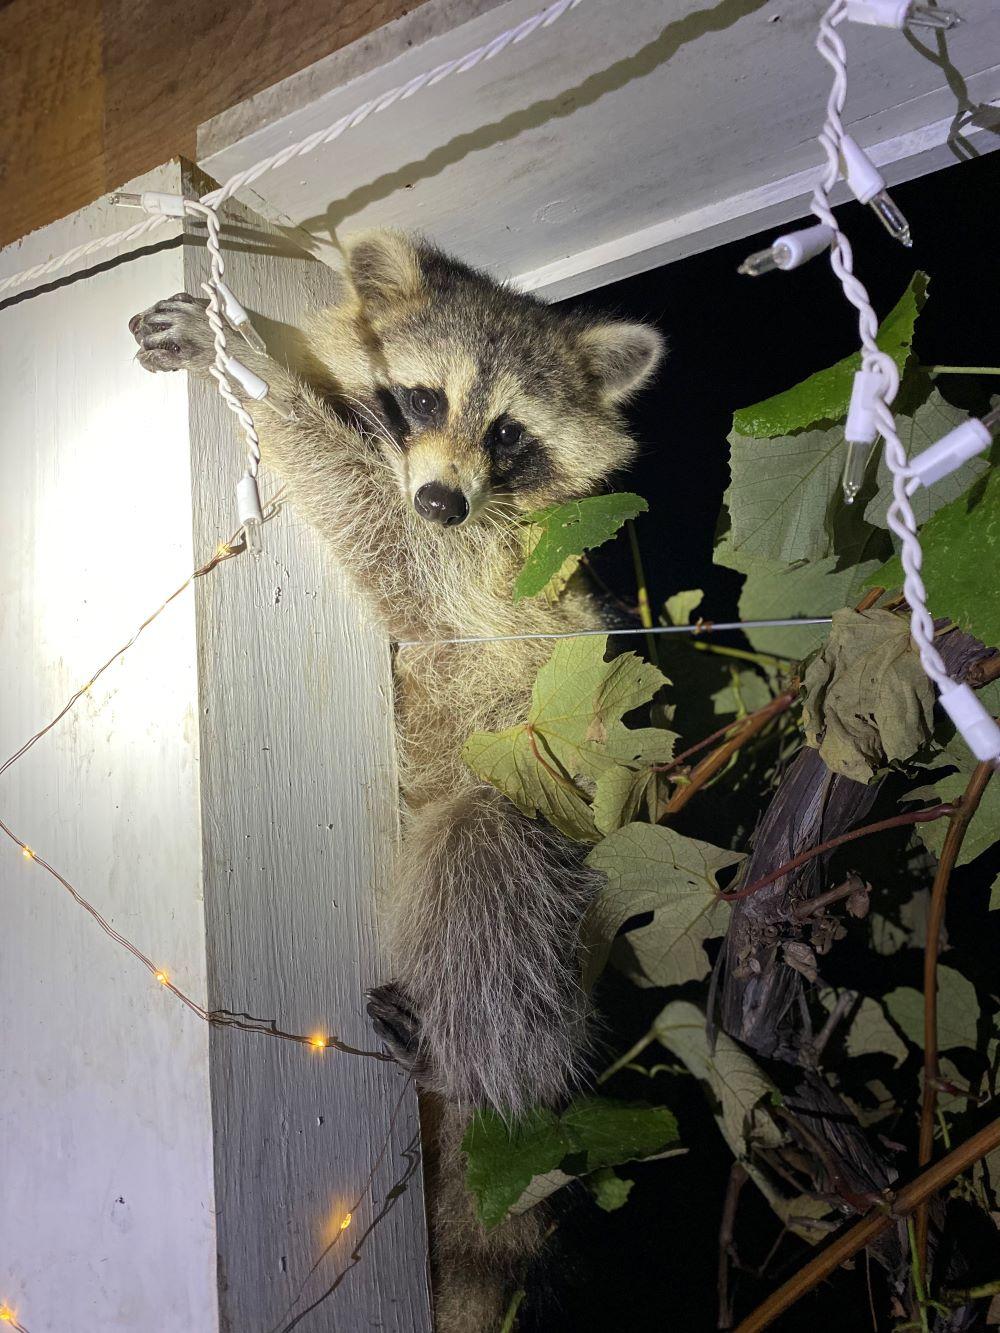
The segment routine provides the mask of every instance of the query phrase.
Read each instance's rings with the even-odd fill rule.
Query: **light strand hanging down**
[[[153,961],[132,941],[115,929],[94,905],[59,871],[5,821],[0,818],[0,830],[17,848],[24,861],[41,869],[65,889],[77,905],[83,908],[111,940],[126,950],[147,969],[157,983],[179,1000],[198,1017],[212,1026],[235,1028],[306,1046],[318,1053],[329,1049],[388,1062],[393,1058],[384,1053],[354,1047],[327,1033],[304,1034],[281,1029],[275,1019],[259,1019],[247,1013],[222,1009],[208,1010],[175,984],[166,967]],[[197,579],[203,577],[244,550],[237,535],[219,544],[211,558],[194,570],[140,625],[127,641],[120,647],[75,691],[56,715],[36,732],[0,765],[0,775],[4,774],[60,722],[87,693],[96,682],[138,639],[149,626]],[[275,500],[266,507],[268,518],[275,512]]]
[[[1000,728],[969,687],[952,681],[934,644],[934,627],[920,573],[923,558],[910,496],[922,485],[931,485],[989,446],[1000,425],[1000,409],[965,423],[910,461],[898,435],[891,406],[899,388],[899,371],[893,358],[877,346],[878,320],[865,286],[854,273],[852,248],[832,211],[831,194],[841,175],[859,201],[870,205],[892,236],[910,246],[909,225],[885,188],[883,178],[862,148],[845,130],[842,117],[847,95],[847,51],[837,28],[846,20],[897,28],[918,23],[944,30],[959,21],[952,12],[914,5],[910,0],[832,0],[821,19],[815,47],[834,73],[819,141],[827,161],[811,198],[811,209],[819,225],[777,237],[770,247],[749,256],[739,270],[754,277],[775,270],[792,270],[829,247],[831,266],[849,303],[857,310],[862,352],[862,367],[855,375],[845,428],[846,448],[843,487],[845,501],[852,504],[860,492],[875,443],[881,435],[893,485],[893,498],[887,513],[887,525],[899,540],[904,577],[903,593],[910,610],[911,633],[924,670],[938,688],[940,702],[978,761],[1000,760]]]

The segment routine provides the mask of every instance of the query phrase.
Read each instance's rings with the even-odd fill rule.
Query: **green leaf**
[[[667,1005],[654,1020],[653,1029],[660,1043],[676,1055],[707,1089],[714,1117],[727,1143],[789,1230],[814,1244],[838,1225],[829,1202],[805,1194],[787,1195],[781,1181],[762,1165],[782,1144],[785,1137],[770,1112],[770,1107],[780,1102],[780,1092],[764,1071],[726,1033],[717,1032],[713,1049],[709,1046],[704,1013],[687,1001],[675,1001]]]
[[[928,606],[934,616],[949,618],[991,647],[1000,644],[1000,599],[997,595],[996,571],[1000,557],[1000,469],[994,468],[957,499],[938,510],[921,529],[920,538],[924,556],[922,574],[927,593]],[[903,580],[903,571],[898,557],[894,557],[872,575],[867,582],[890,588],[901,587]]]
[[[874,1054],[889,1056],[897,1067],[908,1057],[908,1049],[888,1019],[881,1003],[870,996],[864,996],[854,1010],[847,1027],[845,1046],[847,1054],[852,1057]],[[829,1010],[833,1009],[837,994],[831,989],[820,994],[820,1001]]]
[[[612,537],[625,521],[648,509],[646,501],[633,493],[611,493],[550,506],[527,517],[532,526],[528,539],[532,548],[514,585],[513,598],[514,602],[540,593],[563,566],[568,557],[578,555],[603,543]]]
[[[607,884],[593,901],[584,922],[585,963],[584,982],[589,987],[603,969],[618,931],[631,917],[652,911],[653,921],[628,933],[628,941],[645,983],[663,987],[706,976],[710,965],[702,944],[707,939],[725,932],[730,904],[718,899],[717,872],[742,860],[742,854],[730,852],[661,826],[633,823],[607,836],[587,857],[587,865],[606,874]]]
[[[740,594],[739,613],[741,621],[829,615],[859,599],[867,577],[879,562],[868,561],[837,570],[838,561],[834,556],[790,566],[761,557],[748,557],[735,553],[727,543],[722,543],[715,553],[715,562],[746,574],[746,580]],[[828,625],[747,629],[746,636],[756,651],[800,661],[822,643],[829,633]]]
[[[531,818],[540,813],[570,838],[596,842],[600,832],[595,813],[603,825],[632,804],[634,792],[633,779],[652,762],[664,762],[672,756],[674,733],[651,728],[630,729],[621,722],[622,715],[648,702],[666,680],[657,669],[630,652],[605,662],[606,638],[580,638],[560,642],[536,679],[527,721],[498,733],[475,733],[462,749],[466,762],[481,777],[499,789]],[[594,810],[576,780],[582,778],[596,784]]]
[[[603,1211],[610,1212],[620,1209],[626,1202],[634,1184],[633,1180],[620,1177],[613,1168],[607,1167],[594,1172],[585,1179],[585,1184],[593,1195],[596,1203]]]
[[[669,623],[673,625],[687,625],[690,621],[691,614],[704,598],[704,593],[702,589],[694,589],[679,592],[666,599],[664,606]]]
[[[783,435],[821,421],[835,421],[847,414],[854,375],[861,365],[860,353],[855,353],[825,370],[816,373],[798,385],[763,401],[737,411],[734,415],[734,429],[743,435],[761,439]],[[891,355],[902,372],[909,355],[916,319],[925,302],[929,278],[919,270],[880,328],[877,337],[879,347]]]
[[[750,669],[740,669],[734,663],[731,667],[729,684],[713,692],[710,697],[715,715],[722,716],[735,713],[744,716],[764,706],[772,700],[775,692],[765,677],[757,671]]]
[[[934,386],[925,402],[918,407],[912,416],[897,414],[896,419],[897,431],[908,459],[923,451],[969,418],[968,413],[949,404]],[[911,504],[918,526],[925,524],[936,511],[962,495],[977,478],[989,470],[989,459],[980,455],[969,460],[958,469],[929,487],[918,487],[911,497]],[[887,528],[886,514],[892,498],[893,479],[885,458],[884,449],[879,449],[875,494],[865,510],[865,520],[882,528]]]
[[[709,1046],[704,1013],[688,1001],[672,1001],[654,1019],[653,1029],[659,1042],[679,1058],[696,1078],[707,1085],[712,1095],[713,1113],[726,1140],[735,1156],[744,1162],[755,1149],[774,1149],[783,1141],[783,1135],[767,1108],[780,1098],[777,1087],[761,1068],[724,1032],[717,1032],[713,1051]]]
[[[908,621],[882,609],[861,612],[845,609],[835,612],[829,642],[805,670],[803,720],[807,743],[819,751],[830,770],[863,783],[888,761],[908,759],[931,735],[934,693],[911,642]]]
[[[667,1108],[585,1096],[572,1103],[561,1116],[546,1108],[535,1109],[511,1125],[492,1108],[476,1111],[462,1145],[468,1159],[466,1179],[470,1192],[476,1197],[479,1218],[488,1229],[498,1225],[510,1210],[524,1211],[570,1180],[604,1168],[657,1155],[677,1145],[679,1137],[675,1117]]]
[[[942,1050],[958,1047],[976,1047],[979,1006],[974,987],[963,975],[951,967],[938,965],[937,1019],[939,1046]],[[885,1003],[890,1015],[907,1037],[921,1049],[924,1042],[924,1001],[921,992],[909,987],[901,987],[885,996]]]

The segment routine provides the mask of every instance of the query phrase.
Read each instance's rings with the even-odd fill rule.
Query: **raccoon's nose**
[[[469,514],[469,504],[462,491],[435,481],[424,484],[417,490],[413,501],[415,509],[423,518],[448,526],[459,525]]]

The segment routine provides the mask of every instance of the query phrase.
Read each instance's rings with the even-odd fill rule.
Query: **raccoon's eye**
[[[411,415],[420,420],[428,420],[432,418],[438,413],[440,406],[440,397],[434,390],[420,386],[407,390],[407,406]]]
[[[492,432],[493,441],[502,447],[509,448],[517,444],[521,439],[524,433],[524,428],[517,422],[510,420],[506,420],[495,425]]]

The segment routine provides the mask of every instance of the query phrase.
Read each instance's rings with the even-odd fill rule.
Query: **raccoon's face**
[[[641,324],[591,321],[559,313],[534,298],[510,290],[431,247],[393,232],[376,232],[356,240],[348,251],[348,267],[370,356],[378,368],[380,409],[395,447],[385,449],[405,499],[426,521],[455,528],[474,519],[492,504],[529,512],[554,501],[585,496],[631,459],[635,447],[620,419],[620,404],[650,377],[664,349],[659,333]]]

